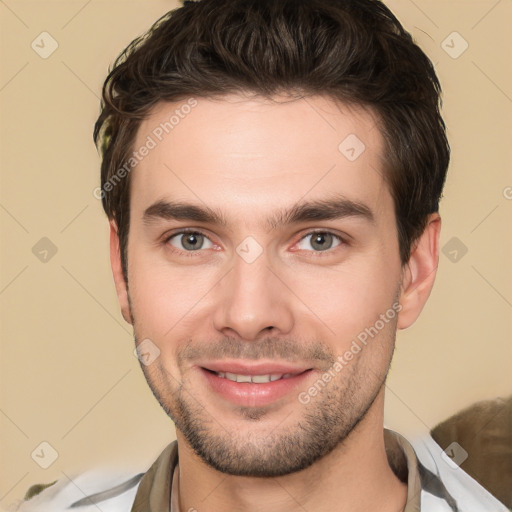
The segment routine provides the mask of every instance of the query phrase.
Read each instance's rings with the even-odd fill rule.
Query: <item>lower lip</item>
[[[303,389],[305,381],[313,370],[307,370],[295,376],[266,383],[238,383],[225,378],[220,377],[214,373],[203,368],[199,370],[204,376],[213,390],[224,398],[238,405],[245,406],[262,406],[270,404],[296,390]]]

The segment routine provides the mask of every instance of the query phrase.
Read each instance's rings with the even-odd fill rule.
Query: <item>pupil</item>
[[[200,243],[198,235],[196,234],[191,233],[186,236],[184,243],[185,248],[192,249],[192,250],[200,248],[201,243]]]
[[[330,235],[326,233],[317,233],[314,238],[313,241],[313,245],[317,247],[314,247],[319,250],[325,250],[329,248],[329,245]]]

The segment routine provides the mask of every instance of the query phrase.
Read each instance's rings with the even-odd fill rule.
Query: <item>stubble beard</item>
[[[376,371],[365,366],[361,352],[305,405],[295,398],[300,417],[293,423],[283,421],[267,432],[259,427],[261,423],[271,413],[267,407],[237,407],[236,412],[243,421],[245,428],[230,428],[223,415],[216,418],[210,404],[199,401],[197,392],[193,393],[185,374],[180,382],[165,369],[160,358],[150,366],[141,365],[145,377],[155,397],[197,455],[206,463],[220,472],[236,476],[271,477],[286,475],[305,469],[324,457],[344,443],[357,426],[363,421],[385,383],[394,347],[395,327],[389,330],[393,337],[382,341],[376,339],[371,342],[391,347],[383,365]]]
[[[223,425],[223,418],[215,418],[215,414],[209,411],[208,404],[203,404],[187,386],[186,371],[181,380],[170,374],[159,357],[150,367],[140,363],[143,373],[154,396],[193,450],[204,462],[220,472],[235,476],[264,477],[274,477],[286,475],[306,469],[346,442],[350,435],[363,421],[385,384],[394,351],[398,318],[394,319],[373,339],[306,405],[297,400],[297,409],[303,412],[301,416],[292,426],[276,425],[269,433],[261,434],[256,427],[270,413],[267,407],[239,407],[237,411],[246,422],[246,429],[235,428],[230,430],[228,425]],[[321,345],[308,346],[308,354],[331,359],[331,367],[335,360],[335,354]],[[263,342],[268,349],[262,356],[279,355],[279,346]],[[135,344],[139,341],[132,302],[128,293],[130,311],[133,321]],[[238,356],[247,355],[248,349],[256,344],[244,345],[240,342],[237,348]],[[381,351],[379,368],[374,368],[366,362],[374,358],[377,351]],[[282,346],[281,355],[289,353],[289,347]],[[374,349],[369,359],[363,356],[366,351]],[[252,348],[250,357],[255,359]],[[235,355],[233,350],[229,355]]]

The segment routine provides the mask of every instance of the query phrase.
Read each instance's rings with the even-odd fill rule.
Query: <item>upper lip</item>
[[[226,372],[241,375],[252,375],[285,374],[299,374],[312,368],[304,365],[294,365],[289,363],[269,362],[253,363],[255,362],[234,361],[223,360],[219,361],[213,361],[197,365],[203,368],[216,372]]]

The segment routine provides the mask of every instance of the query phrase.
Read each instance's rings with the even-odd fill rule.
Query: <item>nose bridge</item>
[[[233,298],[237,297],[239,301],[245,302],[249,303],[260,298],[270,301],[272,293],[269,278],[272,274],[269,269],[270,263],[266,253],[264,253],[252,262],[245,261],[242,257],[236,256],[231,277],[231,282]],[[276,293],[275,286],[273,292]]]
[[[249,245],[240,244],[234,258],[232,271],[228,273],[222,281],[214,321],[215,327],[220,331],[228,329],[234,331],[241,337],[245,339],[253,339],[262,331],[272,327],[276,332],[287,332],[292,329],[293,321],[291,306],[286,289],[270,269],[271,265],[269,255],[266,251],[260,250],[258,255],[254,252],[256,247],[251,247],[249,240]]]

